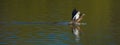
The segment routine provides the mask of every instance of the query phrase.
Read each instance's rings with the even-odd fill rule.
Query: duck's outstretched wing
[[[72,14],[72,18],[75,16],[78,11],[75,9],[73,9]]]
[[[72,20],[77,20],[79,17],[80,12],[75,9],[73,9],[72,14]]]

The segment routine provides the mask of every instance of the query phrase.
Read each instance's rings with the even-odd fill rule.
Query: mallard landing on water
[[[73,24],[80,25],[80,22],[85,14],[80,12],[75,9],[74,9],[72,13],[72,18],[69,24]]]

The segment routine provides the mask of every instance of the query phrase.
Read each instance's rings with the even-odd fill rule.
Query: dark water
[[[120,1],[118,0],[0,0],[0,45],[120,45],[120,24],[120,20],[119,16],[120,16],[119,12],[120,8],[119,3]],[[74,26],[68,25],[69,20],[70,22],[71,17],[71,13],[73,8],[76,8],[82,12],[86,14],[83,20],[82,21],[83,25],[78,26]],[[75,30],[79,32],[80,33],[76,35],[74,34]]]

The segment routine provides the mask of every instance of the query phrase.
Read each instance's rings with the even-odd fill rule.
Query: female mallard
[[[85,14],[80,12],[75,9],[74,9],[72,13],[72,20],[71,18],[70,24],[75,24],[80,25],[80,22]]]

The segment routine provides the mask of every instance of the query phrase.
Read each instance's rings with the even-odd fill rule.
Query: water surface
[[[119,33],[120,28],[119,28],[120,23],[119,19],[120,21],[119,15],[120,17],[119,10],[120,10],[119,1],[115,0],[51,0],[53,1],[49,0],[1,0],[0,3],[0,45],[120,45],[120,33]],[[70,21],[71,17],[71,13],[74,8],[76,8],[82,12],[86,14],[82,21],[82,23],[87,23],[87,25],[83,25],[77,26],[76,27],[66,24]],[[73,29],[79,30],[79,38],[75,38],[78,37],[72,32],[74,32]]]

